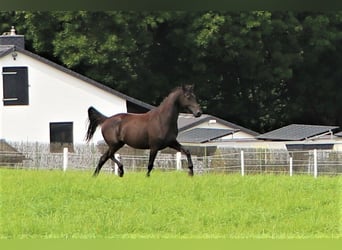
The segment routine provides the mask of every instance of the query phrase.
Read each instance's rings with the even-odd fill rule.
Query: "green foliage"
[[[261,132],[270,130],[286,124],[298,122],[342,125],[342,90],[339,86],[341,79],[342,54],[341,49],[342,31],[341,27],[342,11],[323,12],[255,11],[231,12],[227,11],[199,11],[195,12],[173,11],[103,11],[99,12],[77,11],[35,12],[27,11],[18,12],[0,12],[0,28],[6,32],[11,25],[15,25],[19,33],[26,35],[28,49],[49,58],[118,90],[141,100],[157,105],[170,90],[177,85],[187,82],[194,82],[204,111]]]
[[[0,238],[28,239],[57,238],[183,238],[275,238],[280,239],[297,238],[341,238],[340,197],[341,184],[340,177],[320,177],[316,179],[310,176],[268,176],[210,175],[197,176],[190,178],[183,172],[163,173],[156,171],[151,178],[147,178],[141,173],[128,173],[124,178],[103,174],[96,179],[86,172],[33,171],[1,169],[0,174],[1,181]]]

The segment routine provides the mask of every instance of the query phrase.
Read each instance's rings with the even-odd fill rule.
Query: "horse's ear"
[[[190,86],[188,88],[189,92],[193,92],[194,90],[194,84],[187,85]]]
[[[194,89],[194,85],[192,84],[188,84],[186,85],[182,85],[182,88],[184,92],[187,92],[192,93]]]

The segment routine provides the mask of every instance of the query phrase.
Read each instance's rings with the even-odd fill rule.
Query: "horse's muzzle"
[[[193,115],[196,117],[200,117],[202,114],[202,112],[200,111],[196,111],[198,112],[194,112]]]

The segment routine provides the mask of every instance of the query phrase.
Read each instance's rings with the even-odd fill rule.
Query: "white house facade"
[[[87,121],[87,110],[91,105],[107,116],[118,113],[127,112],[135,109],[145,111],[151,108],[152,106],[134,99],[63,67],[28,51],[16,43],[24,43],[23,37],[14,34],[0,36],[0,95],[2,99],[0,103],[0,138],[8,141],[54,143],[84,143]],[[98,131],[94,136],[93,142],[103,139]]]

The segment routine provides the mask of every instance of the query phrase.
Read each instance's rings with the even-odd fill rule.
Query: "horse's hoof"
[[[117,175],[120,177],[123,177],[124,175],[124,170],[122,169],[118,169]]]

